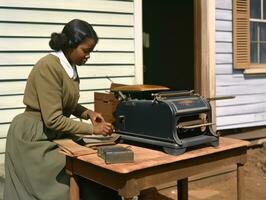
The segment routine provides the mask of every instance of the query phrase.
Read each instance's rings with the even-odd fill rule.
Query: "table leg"
[[[70,200],[77,200],[81,199],[79,197],[79,188],[77,178],[75,175],[71,175],[70,178]]]
[[[245,188],[244,173],[244,165],[242,164],[237,164],[237,200],[244,200],[245,198]]]
[[[188,178],[183,178],[185,179],[181,179],[177,181],[177,186],[178,196],[178,200],[188,200]]]

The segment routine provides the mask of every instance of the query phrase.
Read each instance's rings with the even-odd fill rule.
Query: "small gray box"
[[[106,164],[123,163],[130,163],[134,162],[134,154],[130,147],[125,147],[114,145],[109,145],[111,146],[107,146],[99,147],[97,151],[97,155],[103,159],[104,159]]]

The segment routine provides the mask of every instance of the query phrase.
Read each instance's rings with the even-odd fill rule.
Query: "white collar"
[[[50,53],[53,55],[59,58],[61,64],[69,76],[70,78],[75,79],[77,76],[77,72],[75,66],[72,66],[68,61],[63,52],[61,50],[59,51]]]

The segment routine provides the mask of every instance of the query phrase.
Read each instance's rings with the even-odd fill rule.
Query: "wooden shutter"
[[[250,67],[250,31],[249,12],[250,14],[249,7],[249,0],[233,0],[233,52],[233,60],[234,68],[239,69],[245,69]]]

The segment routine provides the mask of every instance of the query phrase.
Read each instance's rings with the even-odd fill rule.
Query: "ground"
[[[236,171],[228,173],[209,178],[205,178],[200,180],[189,182],[189,200],[236,200]],[[246,200],[266,200],[266,143],[260,147],[252,148],[248,149],[248,157],[247,162],[245,166],[245,194]],[[141,199],[148,200],[176,200],[177,192],[175,187],[171,187],[158,191],[154,188],[143,192]]]

